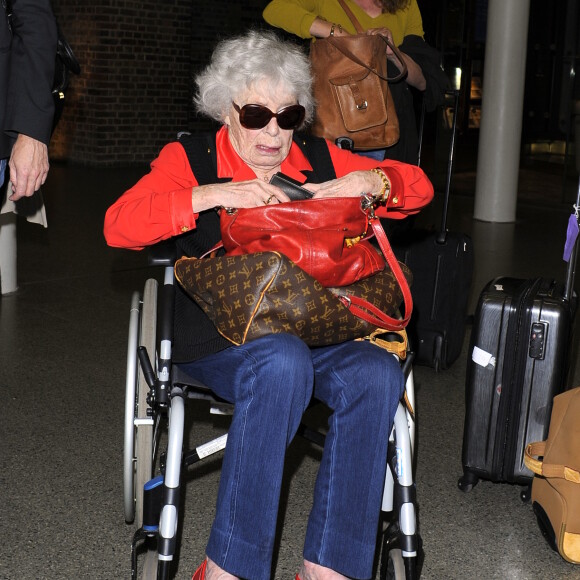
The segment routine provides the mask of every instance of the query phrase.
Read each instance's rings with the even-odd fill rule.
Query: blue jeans
[[[5,157],[4,159],[0,159],[0,188],[1,190],[3,184],[4,184],[6,165],[7,167],[7,161],[8,161]],[[2,201],[0,198],[0,202]]]
[[[368,157],[374,159],[378,161],[384,161],[386,149],[375,149],[373,150],[355,150],[354,152],[360,155]]]
[[[285,452],[293,438],[312,395],[327,404],[333,411],[319,469],[304,547],[304,558],[333,569],[348,577],[364,579],[371,576],[386,464],[387,443],[397,405],[404,387],[404,379],[397,360],[387,352],[367,342],[348,342],[338,345],[311,349],[295,336],[279,334],[265,337],[240,346],[235,346],[183,366],[187,372],[206,383],[220,397],[235,403],[234,414],[224,457],[215,517],[207,548],[207,555],[221,567],[234,575],[253,580],[266,580],[270,578]]]

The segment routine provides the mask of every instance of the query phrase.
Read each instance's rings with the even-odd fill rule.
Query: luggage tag
[[[574,206],[575,213],[570,215],[568,223],[566,240],[563,257],[564,261],[569,262],[572,254],[573,249],[579,234],[580,229],[578,222],[579,218],[580,210],[579,206],[575,205]]]

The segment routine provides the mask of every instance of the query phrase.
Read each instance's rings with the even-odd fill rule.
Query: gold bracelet
[[[333,23],[331,26],[330,32],[330,36],[334,36],[335,34],[335,28],[338,27],[338,30],[341,35],[342,33],[342,25],[340,24]]]
[[[381,168],[374,168],[369,170],[379,175],[382,181],[382,188],[379,194],[375,198],[382,204],[386,204],[390,194],[391,190],[391,184],[389,179],[385,173]]]

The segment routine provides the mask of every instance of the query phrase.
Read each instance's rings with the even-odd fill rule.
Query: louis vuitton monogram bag
[[[176,262],[175,273],[177,280],[213,322],[220,334],[236,345],[273,333],[289,333],[299,337],[310,346],[326,346],[366,336],[382,324],[377,312],[394,315],[402,300],[401,290],[392,272],[387,268],[371,277],[352,286],[333,289],[326,288],[279,252],[258,252],[258,253],[201,259],[184,257]],[[368,312],[367,321],[351,312],[353,301]],[[410,279],[410,271],[402,264],[406,278]]]

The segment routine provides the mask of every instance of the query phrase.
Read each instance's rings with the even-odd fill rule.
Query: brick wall
[[[65,160],[88,165],[119,166],[149,162],[166,142],[174,138],[177,131],[184,128],[193,130],[207,126],[207,122],[196,117],[191,108],[192,75],[205,65],[217,38],[260,23],[262,11],[268,0],[248,0],[244,2],[179,0],[53,0],[53,6],[60,26],[81,65],[81,75],[72,79],[66,98],[65,110],[51,142],[50,153],[52,160]]]

